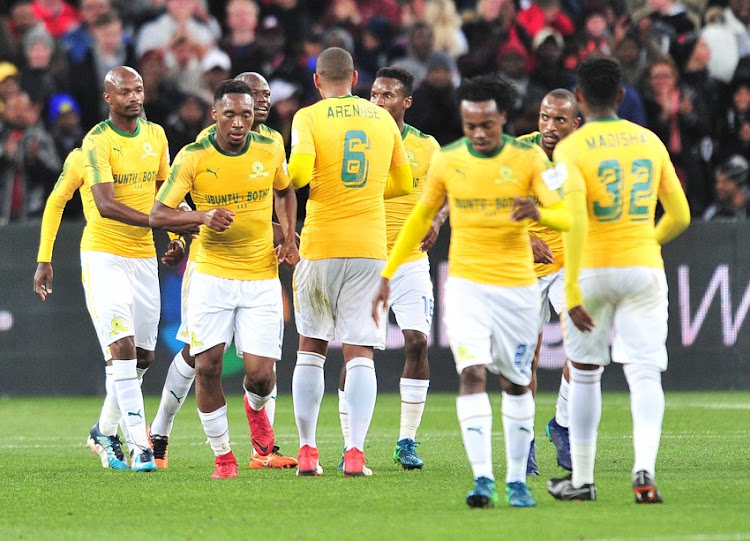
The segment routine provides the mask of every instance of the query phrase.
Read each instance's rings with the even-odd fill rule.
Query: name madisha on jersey
[[[648,143],[643,133],[620,132],[618,133],[603,134],[598,136],[590,137],[585,139],[587,145],[590,150],[606,147],[607,148],[615,148],[621,146],[630,146],[636,144],[643,144]]]
[[[380,110],[375,108],[360,108],[358,105],[350,104],[344,105],[328,106],[327,118],[350,118],[355,117],[380,119]]]
[[[245,194],[234,193],[215,195],[206,195],[206,203],[212,205],[223,205],[231,203],[237,204],[243,202],[255,202],[264,200],[268,198],[271,191],[270,189],[263,189],[261,190],[250,191]]]
[[[480,198],[465,199],[455,198],[454,201],[457,208],[466,209],[474,209],[472,208],[485,209],[494,205],[494,209],[504,209],[509,208],[515,203],[515,198],[495,198],[494,200],[490,199]]]
[[[142,173],[131,173],[121,174],[117,173],[113,174],[113,180],[115,184],[126,184],[130,183],[135,184],[139,182],[149,182],[156,181],[156,178],[158,171],[146,171]]]

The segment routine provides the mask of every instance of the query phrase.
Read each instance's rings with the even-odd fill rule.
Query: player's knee
[[[198,355],[196,358],[196,377],[202,379],[217,379],[221,378],[222,366],[221,358],[206,354],[204,355]]]
[[[155,352],[137,348],[137,367],[141,369],[146,369],[150,367],[155,359]]]
[[[461,371],[460,378],[460,394],[472,394],[484,392],[486,391],[486,369],[484,365],[467,366]]]
[[[623,370],[627,382],[630,388],[635,384],[645,381],[653,381],[661,385],[661,370],[656,366],[645,364],[632,364],[628,363],[623,365]]]
[[[418,331],[404,332],[405,344],[405,350],[407,361],[411,360],[416,361],[426,359],[427,349],[427,339],[426,335]]]

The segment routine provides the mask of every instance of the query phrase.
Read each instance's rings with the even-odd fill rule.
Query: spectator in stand
[[[422,21],[418,21],[408,30],[408,38],[406,50],[406,56],[394,60],[393,65],[399,67],[406,69],[414,78],[414,87],[418,87],[427,74],[427,65],[431,54],[435,51],[433,30],[427,22]]]
[[[160,50],[152,50],[145,53],[139,61],[138,70],[142,77],[144,85],[144,110],[147,119],[163,126],[170,113],[174,110],[174,104],[181,100],[181,95],[169,78],[165,60],[165,54]]]
[[[734,77],[738,75],[743,76],[750,75],[750,70],[747,66],[750,62],[750,3],[746,0],[729,0],[729,5],[724,10],[721,18],[706,25],[702,34],[712,52],[708,68],[712,76],[727,83],[731,82]]]
[[[427,0],[424,11],[424,21],[432,28],[434,36],[434,49],[445,53],[454,59],[468,52],[468,43],[466,37],[461,29],[461,18],[457,12],[453,0]]]
[[[302,93],[301,89],[292,83],[281,79],[274,79],[269,84],[273,105],[269,113],[268,121],[268,125],[280,132],[284,140],[286,150],[291,150],[291,125],[294,114],[299,110],[302,105]]]
[[[370,87],[374,81],[376,72],[383,66],[389,63],[389,51],[391,47],[392,29],[389,22],[385,17],[378,15],[368,21],[363,30],[360,39],[355,42],[355,53],[354,57],[358,73],[358,80],[354,92],[361,95],[369,96]]]
[[[550,28],[557,31],[564,37],[571,37],[575,31],[575,27],[572,19],[560,9],[560,0],[534,0],[530,6],[518,13],[517,18],[518,22],[524,27],[532,38],[545,28]]]
[[[47,123],[51,135],[54,141],[57,153],[60,158],[67,156],[74,149],[81,146],[84,133],[81,127],[80,118],[80,106],[69,94],[56,94],[50,101],[47,108]],[[77,189],[71,199],[65,206],[63,218],[68,219],[77,219],[82,216],[83,210],[80,194]]]
[[[205,54],[201,62],[202,76],[200,88],[200,97],[207,103],[212,103],[215,92],[222,82],[230,78],[231,68],[231,61],[228,55],[219,49],[215,48]]]
[[[308,1],[292,0],[259,0],[260,14],[261,21],[267,17],[275,17],[286,31],[288,36],[294,36],[295,40],[290,40],[289,46],[292,54],[301,54],[301,37],[306,35],[313,24],[310,13],[318,13],[310,6]]]
[[[198,47],[203,49],[198,56],[202,56],[203,51],[210,49],[217,42],[215,33],[210,25],[198,20],[194,15],[198,9],[197,0],[166,0],[166,12],[153,21],[145,24],[140,28],[136,42],[136,50],[139,56],[152,49],[162,49],[166,52],[177,39],[184,38],[191,41]]]
[[[23,40],[27,32],[39,24],[33,13],[33,9],[31,0],[22,0],[13,4],[10,11],[10,18],[0,26],[0,34],[4,34],[4,41],[2,49],[0,49],[0,58],[14,63],[20,65],[23,59]]]
[[[71,62],[78,63],[82,61],[89,49],[94,44],[94,40],[91,30],[92,25],[97,17],[111,9],[110,0],[81,0],[80,5],[81,25],[66,34],[60,39],[66,50]]]
[[[19,92],[21,88],[18,79],[18,75],[19,73],[17,67],[9,62],[2,61],[4,62],[0,62],[0,114],[4,110],[6,101],[14,94]]]
[[[205,52],[201,46],[180,32],[170,44],[164,56],[167,72],[166,78],[169,85],[182,94],[188,94],[194,92],[196,88],[201,88],[203,72],[201,59]]]
[[[566,57],[565,64],[567,68],[573,70],[582,60],[595,53],[610,55],[610,33],[609,22],[611,14],[610,8],[603,4],[596,2],[592,2],[585,7],[582,16],[582,25],[573,40],[571,51]]]
[[[710,120],[702,105],[690,88],[680,86],[677,66],[670,57],[665,57],[652,63],[648,70],[648,81],[643,95],[647,114],[647,127],[657,135],[666,146],[686,194],[693,216],[701,215],[706,207],[707,177],[706,164],[701,154],[701,145],[704,138],[710,135]]]
[[[331,0],[326,12],[320,20],[323,27],[329,29],[338,26],[345,28],[355,39],[359,38],[367,22],[378,15],[384,16],[389,22],[392,28],[401,28],[401,14],[399,4],[394,0]]]
[[[647,63],[647,55],[646,51],[642,46],[638,34],[634,31],[630,30],[625,32],[619,40],[616,40],[613,49],[613,55],[620,63],[623,73],[623,81],[632,86],[637,86],[641,83]]]
[[[461,137],[463,133],[456,92],[453,80],[453,74],[455,67],[453,60],[443,53],[437,53],[429,60],[426,76],[420,85],[414,91],[412,105],[406,112],[404,119],[406,123],[411,125],[423,132],[431,134],[442,145],[446,145]]]
[[[232,73],[240,73],[239,65],[247,61],[255,51],[256,31],[258,24],[258,5],[252,0],[230,0],[226,7],[226,26],[228,31],[221,42],[221,49],[227,53],[232,61]]]
[[[132,45],[124,34],[121,20],[115,11],[110,10],[97,17],[92,26],[92,34],[94,38],[94,45],[87,52],[82,62],[78,63],[71,63],[70,70],[74,75],[71,79],[71,89],[74,97],[81,107],[81,121],[83,129],[87,131],[108,116],[109,112],[108,106],[102,98],[104,90],[103,83],[106,73],[115,67],[123,65],[132,66],[136,64],[136,56]]]
[[[696,31],[696,25],[689,15],[685,6],[676,0],[648,0],[648,5],[651,11],[648,15],[640,19],[637,24],[641,34],[641,39],[653,41],[664,54],[668,53],[673,42],[681,36]]]
[[[61,0],[33,0],[32,6],[34,17],[45,25],[46,29],[53,38],[58,39],[77,28],[81,21],[80,13],[71,5]]]
[[[715,172],[715,181],[716,201],[707,208],[703,216],[704,221],[725,221],[746,220],[750,218],[750,194],[747,186],[748,174],[750,170],[750,165],[743,156],[735,154],[729,157]]]
[[[514,41],[521,44],[526,53],[531,50],[532,40],[525,28],[515,20],[515,8],[513,0],[479,0],[476,10],[476,17],[467,21],[462,28],[469,45],[469,51],[457,59],[460,75],[465,78],[481,74],[494,73],[498,67],[498,52],[508,42]],[[427,133],[435,134],[429,130]]]
[[[721,117],[721,121],[717,130],[718,149],[721,159],[733,154],[738,154],[750,159],[750,78],[738,77],[731,83],[730,92],[731,99],[728,107]]]
[[[67,74],[53,72],[51,63],[53,54],[54,42],[43,26],[39,25],[26,34],[24,41],[25,64],[21,71],[21,88],[28,93],[32,102],[45,105],[54,94],[67,91],[70,85]]]
[[[2,115],[4,124],[0,134],[0,225],[15,221],[20,222],[40,216],[47,196],[50,192],[60,171],[61,164],[52,138],[39,122],[40,105],[32,103],[28,95],[22,91],[14,94],[7,99]]]
[[[176,156],[181,149],[196,140],[196,138],[207,124],[209,109],[207,103],[199,96],[194,94],[183,97],[177,109],[168,116],[163,126],[169,143],[169,148],[170,156]]]
[[[532,83],[527,70],[529,63],[529,55],[524,47],[516,39],[505,43],[501,48],[498,55],[499,63],[499,76],[515,90],[515,100],[512,106],[507,112],[507,121],[511,123],[520,115],[523,109],[524,103],[529,93],[533,89],[543,92],[543,90]]]
[[[563,51],[564,43],[563,36],[555,30],[548,28],[544,28],[535,35],[533,42],[532,70],[530,76],[530,82],[543,89],[545,94],[553,89],[560,88],[569,89],[573,87],[574,79],[574,74],[563,65]]]

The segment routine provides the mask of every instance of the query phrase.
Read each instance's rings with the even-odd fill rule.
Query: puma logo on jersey
[[[218,170],[221,168],[217,168],[216,170],[209,169],[211,168],[206,168],[206,172],[213,174],[218,180]]]

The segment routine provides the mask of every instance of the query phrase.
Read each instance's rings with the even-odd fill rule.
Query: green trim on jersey
[[[541,146],[541,133],[537,131],[517,137],[517,140],[520,141],[531,143],[536,145]]]
[[[409,133],[421,138],[429,139],[431,136],[422,132],[416,128],[410,125],[405,123],[404,125],[404,129],[402,133],[402,141],[406,138]]]
[[[499,155],[505,147],[505,144],[510,141],[515,139],[505,134],[502,134],[501,138],[501,142],[500,146],[489,155],[482,154],[474,150],[469,139],[465,137],[467,149],[472,156],[483,159],[490,159],[495,157]]]
[[[598,122],[613,122],[618,121],[623,119],[617,116],[613,116],[615,117],[610,117],[599,119],[597,119],[587,120],[587,123]]]
[[[218,144],[216,140],[216,132],[210,134],[207,138],[217,151],[221,154],[229,157],[240,156],[244,154],[249,149],[250,141],[253,137],[259,135],[254,132],[250,131],[247,138],[244,146],[239,152],[235,153],[227,152],[221,149]]]
[[[133,138],[139,135],[142,121],[140,118],[136,118],[136,128],[134,132],[130,133],[123,131],[119,129],[108,119],[104,121],[105,126],[106,125],[111,129],[117,134],[121,136],[129,138]]]
[[[468,142],[468,138],[464,137],[461,137],[455,141],[444,146],[440,148],[441,152],[445,151],[449,151],[453,150],[462,146],[467,142]]]

